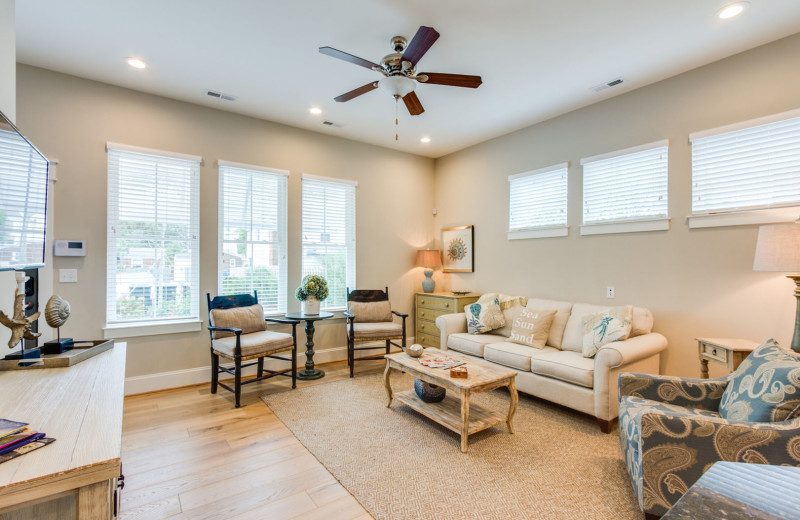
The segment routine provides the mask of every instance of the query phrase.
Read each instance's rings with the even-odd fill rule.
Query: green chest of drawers
[[[475,302],[480,298],[478,294],[457,295],[447,292],[438,292],[434,293],[416,293],[415,306],[415,342],[425,347],[440,348],[440,331],[435,323],[436,318],[441,315],[463,312],[464,306]]]

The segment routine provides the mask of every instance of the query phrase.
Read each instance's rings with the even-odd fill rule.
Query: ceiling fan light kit
[[[431,27],[421,26],[409,44],[403,36],[393,36],[390,41],[394,52],[383,57],[378,64],[327,46],[319,48],[319,52],[378,72],[385,77],[367,84],[334,98],[336,102],[345,102],[378,88],[390,94],[396,100],[403,99],[407,109],[412,116],[422,114],[424,109],[415,92],[417,83],[437,84],[470,88],[477,88],[482,82],[481,76],[435,73],[416,73],[416,65],[441,35]]]

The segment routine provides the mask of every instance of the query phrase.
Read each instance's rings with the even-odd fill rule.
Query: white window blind
[[[563,163],[558,165],[529,172],[509,176],[509,235],[545,228],[567,227],[568,181],[568,163]]]
[[[303,175],[302,275],[315,274],[322,275],[328,283],[329,297],[321,303],[323,309],[346,309],[346,288],[356,289],[356,275],[355,196],[356,184],[349,182]]]
[[[666,219],[668,215],[668,141],[659,142],[588,158],[582,160],[583,170],[583,224],[619,223],[645,220]]]
[[[11,127],[3,124],[0,128],[0,192],[4,193],[0,201],[0,270],[40,267],[44,266],[48,163],[42,155]]]
[[[258,292],[258,300],[266,312],[285,313],[287,308],[287,172],[260,168],[219,161],[219,245],[218,274],[219,294],[225,295]]]
[[[199,174],[200,158],[157,151],[146,153],[141,149],[108,143],[107,320],[108,324],[193,319],[199,319]]]
[[[690,135],[692,150],[692,215],[698,215],[725,212],[753,210],[800,205],[800,110]]]

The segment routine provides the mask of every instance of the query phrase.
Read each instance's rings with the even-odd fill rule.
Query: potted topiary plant
[[[320,308],[320,302],[324,300],[328,297],[328,288],[326,280],[322,276],[316,275],[307,275],[302,280],[301,284],[297,289],[295,293],[296,298],[302,303],[302,312],[305,314],[319,314]]]

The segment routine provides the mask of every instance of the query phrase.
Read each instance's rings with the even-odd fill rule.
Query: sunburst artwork
[[[442,229],[441,241],[442,247],[445,253],[443,256],[443,272],[473,272],[474,248],[473,249],[474,230],[474,226],[460,226],[458,227],[446,228]]]

